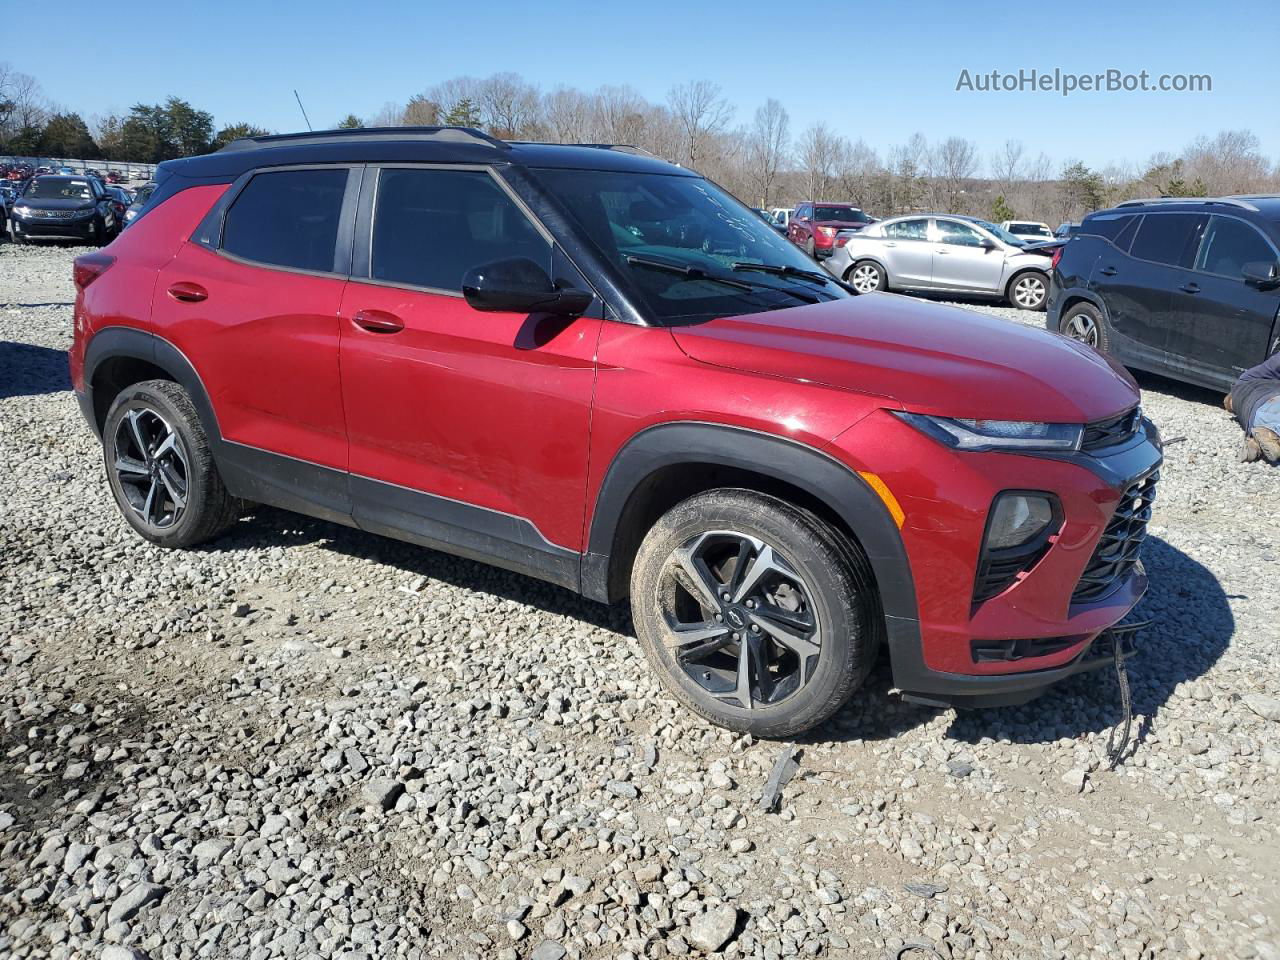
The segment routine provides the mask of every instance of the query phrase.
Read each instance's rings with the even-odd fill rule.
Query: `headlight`
[[[956,449],[976,452],[1004,450],[1015,451],[1074,451],[1079,449],[1084,429],[1082,425],[1025,421],[978,419],[956,419],[911,413],[897,413],[899,417],[940,442]]]
[[[19,205],[14,208],[14,213],[20,216],[29,216],[32,212],[30,207],[23,205]]]

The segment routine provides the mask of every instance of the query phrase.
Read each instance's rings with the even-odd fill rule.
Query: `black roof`
[[[695,176],[692,172],[628,146],[603,144],[567,145],[498,140],[474,129],[456,127],[391,127],[320,131],[239,139],[212,154],[167,161],[159,166],[167,173],[200,180],[232,180],[249,170],[267,166],[334,163],[426,163],[511,164],[537,168],[569,168]]]
[[[1113,207],[1088,215],[1143,212],[1153,210],[1184,212],[1204,212],[1206,208],[1220,212],[1232,212],[1240,214],[1260,214],[1264,217],[1274,219],[1280,216],[1280,195],[1259,194],[1255,195],[1238,195],[1214,197],[1164,197],[1130,200],[1122,202]]]

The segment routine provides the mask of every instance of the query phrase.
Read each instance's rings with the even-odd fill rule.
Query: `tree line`
[[[1137,165],[1117,162],[1096,170],[1075,159],[1060,161],[1015,139],[985,146],[958,134],[931,140],[922,133],[881,149],[842,134],[821,120],[795,133],[786,106],[772,97],[743,117],[713,81],[697,80],[675,84],[658,103],[626,85],[607,85],[590,92],[563,85],[546,91],[512,72],[483,77],[453,77],[400,101],[389,101],[373,116],[346,115],[331,124],[337,128],[439,124],[475,127],[499,138],[578,143],[625,143],[700,171],[751,204],[764,207],[791,206],[803,199],[851,202],[878,216],[925,210],[943,210],[995,219],[1075,220],[1088,211],[1138,196],[1195,196],[1280,190],[1280,165],[1262,155],[1258,138],[1249,130],[1230,130],[1199,138],[1176,152],[1159,152]],[[0,153],[153,162],[212,151],[235,139],[269,132],[245,121],[217,127],[211,114],[174,95],[159,104],[135,104],[127,114],[85,118],[47,102],[36,80],[0,65]]]

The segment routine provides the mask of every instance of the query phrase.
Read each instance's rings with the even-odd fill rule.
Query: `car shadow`
[[[1159,374],[1128,368],[1143,392],[1153,390],[1190,402],[1210,404],[1222,410],[1222,404],[1226,391],[1208,388],[1169,378]],[[1223,410],[1224,415],[1229,415]]]
[[[0,341],[0,399],[65,392],[71,388],[67,352],[35,345],[9,341]]]
[[[388,590],[404,585],[419,576],[508,600],[634,638],[628,603],[604,606],[564,588],[527,576],[340,525],[264,507],[245,518],[227,535],[201,549],[214,552],[225,549],[314,544],[343,555],[389,565],[404,574],[388,584]],[[1144,544],[1143,559],[1151,582],[1147,594],[1128,620],[1152,619],[1153,623],[1139,635],[1138,652],[1128,663],[1134,713],[1149,717],[1163,708],[1179,685],[1202,676],[1226,650],[1235,626],[1226,594],[1211,571],[1162,539],[1152,535]],[[992,737],[1019,743],[1040,743],[1107,730],[1119,720],[1117,684],[1113,670],[1106,668],[1060,682],[1035,701],[1016,707],[957,711],[946,733],[947,738],[969,743]],[[829,721],[796,739],[799,744],[889,740],[936,718],[939,709],[903,702],[889,691],[894,687],[887,655],[883,650],[865,683]]]

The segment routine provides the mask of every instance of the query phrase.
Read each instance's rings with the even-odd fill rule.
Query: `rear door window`
[[[483,171],[463,170],[383,169],[378,182],[374,214],[370,265],[372,279],[460,294],[464,274],[471,269],[499,259],[528,258],[551,273],[551,245],[492,176]]]
[[[1132,244],[1131,255],[1137,258],[1177,267],[1190,268],[1192,264],[1207,217],[1201,214],[1179,213],[1145,215]]]
[[[1082,222],[1078,232],[1082,234],[1099,236],[1114,242],[1124,229],[1135,219],[1135,215],[1100,215],[1087,218]]]
[[[928,220],[923,218],[902,221],[885,225],[884,234],[887,238],[907,240],[928,240]]]
[[[337,238],[348,174],[347,168],[334,168],[257,173],[235,198],[225,214],[221,247],[223,251],[251,262],[314,272],[335,272]]]
[[[1254,262],[1276,263],[1276,252],[1258,230],[1249,224],[1234,218],[1215,215],[1211,218],[1199,250],[1195,265],[1197,270],[1240,279],[1244,264]]]

